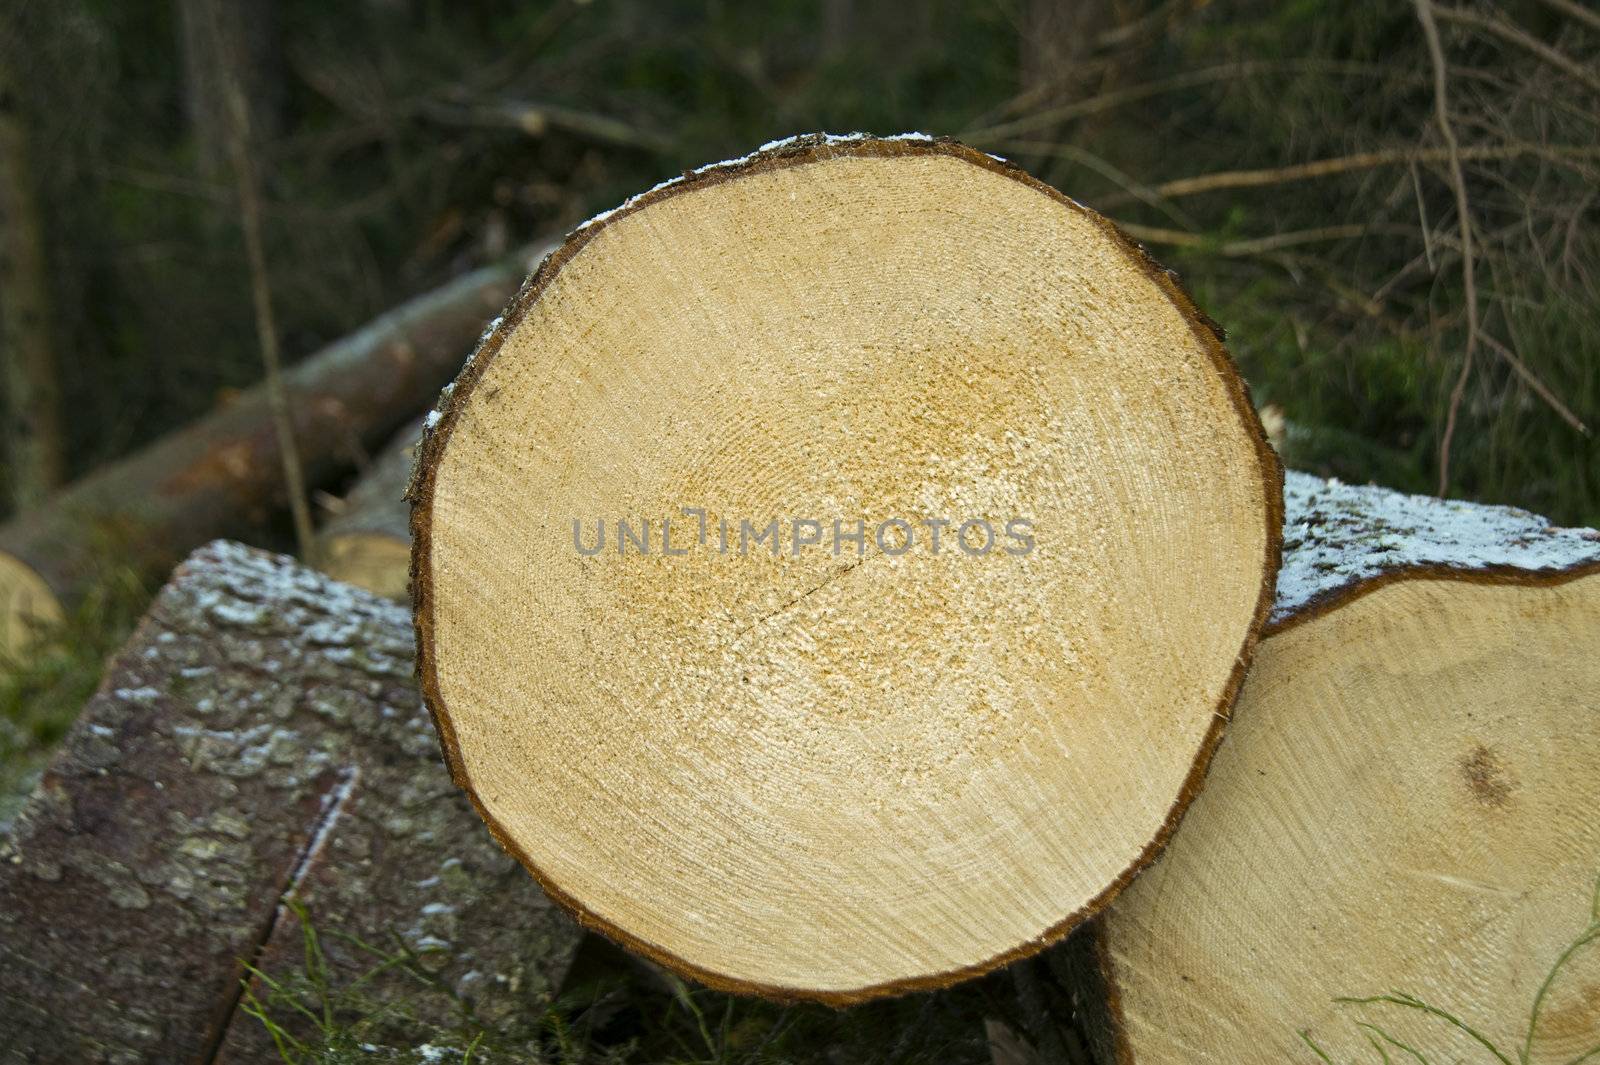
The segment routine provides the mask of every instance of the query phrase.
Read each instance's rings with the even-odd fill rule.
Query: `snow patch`
[[[1284,559],[1270,622],[1275,624],[1323,598],[1386,573],[1419,567],[1466,571],[1500,567],[1549,574],[1600,560],[1600,531],[1554,526],[1547,519],[1519,509],[1405,494],[1373,486],[1353,486],[1290,470],[1285,477]]]
[[[910,132],[878,137],[863,131],[845,134],[798,134],[766,142],[750,155],[714,162],[660,182],[648,190],[631,197],[618,206],[599,213],[577,227],[573,233],[585,231],[633,208],[639,201],[664,189],[678,185],[700,174],[715,170],[746,165],[759,155],[806,144],[833,146],[873,140],[904,142],[932,143],[936,138],[926,133]]]

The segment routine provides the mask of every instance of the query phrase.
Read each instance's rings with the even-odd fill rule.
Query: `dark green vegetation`
[[[1007,979],[995,978],[946,992],[913,996],[844,1011],[818,1006],[781,1006],[692,988],[671,974],[630,958],[596,937],[585,943],[563,992],[543,1013],[498,1023],[474,1015],[471,1003],[430,975],[426,958],[398,944],[372,944],[348,939],[334,929],[318,929],[302,907],[292,907],[304,940],[304,965],[287,973],[252,972],[256,986],[247,988],[242,1008],[266,1027],[286,1065],[340,1065],[344,1062],[446,1065],[547,1062],[551,1065],[779,1065],[958,1065],[990,1061],[984,1019],[994,1018],[1026,1032]],[[417,1021],[392,1007],[380,1007],[362,995],[362,984],[372,975],[397,968],[415,981],[417,998],[450,1003],[458,1023],[434,1031],[420,1048],[415,1045]],[[322,942],[327,936],[371,959],[369,973],[342,985],[330,980]],[[297,1038],[281,1023],[291,1014],[310,1022],[313,1038]]]
[[[622,1065],[649,1061],[704,1065],[751,1065],[849,1062],[876,1065],[989,1061],[984,1019],[995,1019],[1041,1044],[1053,1037],[1058,1062],[1081,1061],[1071,1032],[1059,1031],[1040,1037],[1019,1010],[1017,989],[1001,975],[937,994],[913,996],[841,1012],[813,1006],[783,1007],[689,988],[674,976],[629,959],[599,939],[590,939],[565,990],[541,1016],[521,1018],[516,1029],[486,1023],[473,1016],[471,1005],[429,977],[423,958],[398,945],[385,948],[352,940],[348,945],[372,957],[373,972],[398,967],[416,979],[419,995],[439,996],[454,1003],[460,1019],[456,1028],[438,1031],[423,1055],[410,1045],[396,1049],[383,1043],[384,1026],[401,1019],[410,1033],[415,1024],[373,1008],[361,998],[361,978],[345,987],[330,984],[321,950],[320,933],[303,908],[291,904],[305,941],[305,966],[288,974],[253,973],[265,994],[247,989],[244,1008],[274,1034],[285,1065],[337,1065],[349,1061],[481,1063],[546,1060],[554,1065]],[[1447,1008],[1402,991],[1335,1000],[1355,1011],[1351,1020],[1369,1040],[1375,1063],[1453,1061],[1463,1051],[1503,1065],[1528,1065],[1539,1043],[1540,1021],[1552,991],[1573,960],[1600,940],[1600,884],[1598,880],[1580,931],[1553,960],[1530,1006],[1522,1045],[1502,1049]],[[1385,1011],[1421,1014],[1437,1025],[1446,1056],[1430,1042],[1408,1042],[1385,1027]],[[279,1023],[286,1010],[312,1019],[317,1040],[295,1040]],[[1332,1065],[1333,1059],[1307,1031],[1300,1036],[1315,1059]],[[1579,1065],[1600,1056],[1600,1045],[1573,1056],[1565,1065]]]
[[[1406,3],[989,0],[904,5],[871,0],[710,4],[647,0],[316,3],[306,0],[239,2],[250,41],[239,74],[252,102],[254,151],[265,189],[268,255],[286,353],[292,357],[362,323],[404,296],[530,235],[559,231],[670,174],[797,131],[917,129],[956,136],[1018,160],[1075,196],[1127,223],[1186,278],[1222,325],[1261,402],[1277,404],[1301,430],[1292,458],[1343,477],[1434,489],[1452,392],[1469,345],[1473,363],[1457,404],[1448,493],[1526,506],[1565,522],[1600,522],[1596,445],[1554,408],[1587,422],[1600,407],[1600,293],[1596,293],[1600,19],[1564,0],[1460,4],[1470,18],[1440,18],[1450,114],[1471,221],[1479,340],[1469,341],[1453,174],[1435,111],[1435,79],[1415,9]],[[44,208],[72,469],[78,473],[197,414],[260,374],[231,180],[207,99],[208,0],[168,4],[30,0],[0,15],[0,45],[20,74]],[[1168,185],[1183,178],[1345,159],[1317,176],[1219,180],[1197,191]]]
[[[57,743],[97,687],[105,660],[119,649],[132,630],[159,581],[118,563],[116,549],[108,543],[101,553],[105,561],[84,601],[73,611],[62,626],[46,634],[41,652],[22,662],[9,662],[0,657],[0,831],[15,816]]]

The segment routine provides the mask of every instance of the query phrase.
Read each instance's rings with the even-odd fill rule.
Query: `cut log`
[[[1589,925],[1600,856],[1600,533],[1555,528],[1525,512],[1348,487],[1293,473],[1288,476],[1285,558],[1273,617],[1206,785],[1165,854],[1072,947],[1102,1061],[1137,1065],[1318,1062],[1308,1039],[1336,1062],[1380,1061],[1373,1039],[1396,1061],[1417,1060],[1362,1024],[1374,1025],[1435,1061],[1489,1060],[1469,1035],[1414,1005],[1336,1003],[1334,997],[1409,996],[1460,1018],[1517,1061],[1567,1062],[1600,1041],[1600,951],[1580,952],[1562,972],[1543,1003],[1530,1057],[1520,1058],[1536,993],[1563,949]]]
[[[316,561],[319,568],[328,575],[386,597],[403,600],[407,598],[410,561],[410,510],[404,495],[413,469],[415,449],[421,438],[423,423],[421,419],[398,432],[341,502],[336,513],[324,524],[317,537]]]
[[[48,623],[74,602],[94,573],[96,545],[115,541],[130,564],[164,569],[193,548],[217,536],[240,535],[258,527],[284,503],[281,470],[265,390],[258,386],[205,418],[75,482],[45,504],[0,526],[0,635],[6,652],[19,653],[37,622]],[[321,483],[352,467],[363,449],[376,447],[427,403],[460,366],[463,353],[514,290],[524,271],[548,249],[524,251],[415,299],[301,362],[286,375],[298,441],[310,483]]]
[[[286,559],[220,541],[201,550],[179,569],[108,674],[0,848],[0,1062],[32,1065],[139,1062],[279,1062],[262,1024],[238,1011],[246,962],[282,982],[304,967],[300,929],[282,900],[302,903],[323,940],[332,988],[348,986],[376,963],[344,937],[418,951],[440,986],[458,989],[480,1019],[538,1012],[562,977],[581,933],[494,844],[450,782],[412,679],[412,628],[405,608],[311,572]],[[362,985],[369,1000],[398,1006],[392,1046],[414,1047],[442,1024],[455,1030],[460,1003],[426,996],[412,977],[395,968]],[[301,1017],[280,1006],[278,1021],[302,1036]]]
[[[1105,220],[1005,163],[947,140],[852,137],[799,137],[666,184],[583,226],[540,268],[442,403],[413,484],[414,582],[422,680],[454,772],[498,837],[580,919],[677,971],[723,989],[839,1003],[955,981],[1037,950],[1095,911],[1156,852],[1199,783],[1269,604],[1281,533],[1280,472],[1217,332],[1172,279]]]

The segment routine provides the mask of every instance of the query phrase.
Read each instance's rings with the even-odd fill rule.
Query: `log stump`
[[[1006,163],[946,140],[802,137],[667,183],[580,228],[533,276],[442,403],[414,484],[414,581],[422,682],[456,776],[497,835],[579,919],[672,968],[719,988],[838,1003],[946,984],[1040,949],[1099,908],[1155,854],[1199,784],[1268,607],[1281,527],[1279,469],[1217,331],[1172,278],[1106,220]]]

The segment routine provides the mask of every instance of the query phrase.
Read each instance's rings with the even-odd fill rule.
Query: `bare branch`
[[[1268,186],[1381,167],[1459,161],[1507,160],[1529,155],[1565,162],[1586,159],[1600,159],[1600,145],[1544,145],[1532,143],[1515,143],[1451,148],[1373,151],[1273,168],[1217,172],[1169,181],[1149,188],[1146,193],[1169,199],[1222,190]],[[1108,198],[1101,206],[1113,207],[1137,197],[1122,195]]]
[[[1532,36],[1517,26],[1503,19],[1456,7],[1436,7],[1436,11],[1439,18],[1462,25],[1471,26],[1489,33],[1538,57],[1596,92],[1600,92],[1600,75],[1578,63],[1556,49]]]
[[[1565,421],[1576,430],[1586,436],[1590,434],[1587,426],[1532,372],[1515,352],[1486,331],[1482,337],[1483,342],[1503,358],[1540,398]]]
[[[551,129],[558,129],[596,142],[659,151],[666,151],[672,146],[669,138],[640,129],[616,118],[553,104],[506,100],[458,104],[425,102],[418,108],[420,115],[442,124],[473,127],[514,129],[533,137],[542,136]]]
[[[1470,208],[1456,135],[1449,118],[1447,65],[1435,20],[1433,0],[1414,0],[1414,5],[1425,36],[1433,68],[1436,118],[1448,150],[1451,179],[1456,201],[1461,243],[1462,277],[1468,324],[1468,334],[1460,371],[1451,393],[1444,430],[1439,447],[1439,478],[1437,494],[1444,497],[1448,484],[1450,450],[1459,410],[1480,335]]]
[[[1586,8],[1572,0],[1542,0],[1543,3],[1575,20],[1583,23],[1595,30],[1600,31],[1600,13]]]
[[[1266,254],[1301,245],[1356,238],[1383,233],[1410,236],[1415,232],[1412,227],[1401,225],[1375,226],[1367,222],[1313,228],[1221,243],[1215,246],[1216,253],[1227,257],[1243,257]],[[1191,232],[1153,227],[1118,221],[1117,226],[1136,239],[1144,242],[1191,248],[1205,247],[1209,242],[1204,235]]]
[[[995,125],[962,131],[961,139],[975,143],[993,143],[1006,138],[1050,128],[1065,121],[1100,113],[1131,103],[1172,92],[1214,83],[1273,73],[1323,73],[1336,76],[1384,77],[1392,72],[1382,65],[1357,62],[1301,58],[1285,60],[1264,60],[1227,63],[1096,95]]]

